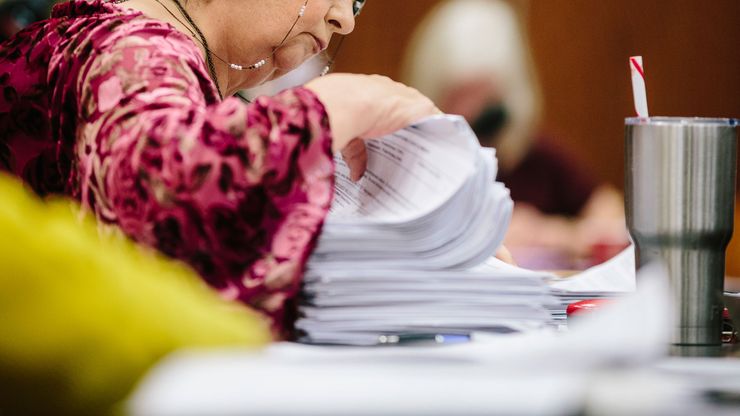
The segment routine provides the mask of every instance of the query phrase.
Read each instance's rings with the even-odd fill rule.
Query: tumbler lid
[[[733,118],[716,118],[694,117],[649,117],[645,118],[637,117],[630,117],[625,119],[625,125],[632,125],[702,125],[724,127],[722,126],[733,127],[740,125],[740,120]]]

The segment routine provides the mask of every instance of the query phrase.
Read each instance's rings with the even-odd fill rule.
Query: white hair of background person
[[[507,124],[497,140],[497,153],[503,169],[513,169],[529,150],[541,110],[540,92],[527,38],[514,7],[509,2],[498,0],[447,0],[432,10],[415,31],[404,60],[404,82],[415,88],[438,104],[446,87],[473,75],[490,74],[492,83],[499,89],[502,102],[509,116]],[[523,10],[527,3],[520,1],[516,4]]]

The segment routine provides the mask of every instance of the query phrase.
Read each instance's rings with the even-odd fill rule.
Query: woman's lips
[[[327,44],[317,37],[313,35],[311,35],[313,38],[316,44],[315,48],[315,52],[318,53],[325,50],[327,45],[325,45]]]

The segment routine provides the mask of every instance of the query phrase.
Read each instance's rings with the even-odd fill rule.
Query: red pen
[[[613,300],[607,299],[590,299],[573,303],[568,305],[566,312],[567,316],[569,317],[581,314],[598,309],[603,305],[611,302]]]

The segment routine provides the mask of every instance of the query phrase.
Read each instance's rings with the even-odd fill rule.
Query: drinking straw
[[[632,84],[635,110],[638,117],[643,118],[649,118],[646,92],[646,88],[642,56],[633,56],[629,58],[630,63]]]

